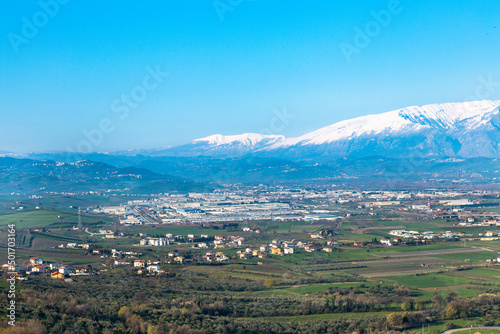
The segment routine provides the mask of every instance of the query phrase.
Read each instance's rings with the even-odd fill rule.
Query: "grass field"
[[[474,324],[474,320],[469,320],[456,319],[452,320],[435,322],[431,323],[429,327],[425,326],[425,331],[427,331],[427,333],[433,333],[437,330],[440,333],[445,330],[445,327],[447,323],[452,323],[459,327],[463,327],[464,328],[469,327]],[[421,334],[422,332],[422,327],[420,326],[410,331],[411,333],[416,334]],[[472,334],[474,333],[476,332],[472,332]]]
[[[424,288],[445,287],[450,286],[465,285],[469,283],[470,279],[459,277],[452,276],[445,274],[426,274],[428,275],[410,276],[400,276],[384,277],[383,280],[387,280],[394,281],[400,284],[403,284],[410,288]]]
[[[317,284],[313,284],[305,286],[295,287],[283,289],[280,291],[285,291],[289,293],[296,294],[309,294],[327,290],[329,288],[339,288],[350,287],[357,288],[362,286],[367,287],[379,285],[383,286],[386,285],[393,285],[393,282],[384,282],[380,283],[370,282],[366,282],[354,283],[350,282],[348,283],[337,283]],[[272,290],[275,291],[277,290]]]
[[[61,223],[65,223],[78,224],[78,216],[75,214],[65,213],[56,211],[42,210],[34,210],[32,211],[22,211],[10,214],[0,215],[0,227],[10,224],[15,224],[17,228],[45,227],[51,225]],[[111,221],[109,218],[102,216],[91,217],[82,215],[82,223],[94,223],[98,221],[103,221],[107,222]]]
[[[491,277],[492,279],[500,277],[500,269],[492,268],[473,268],[473,269],[461,271],[459,272],[468,275],[478,275],[482,276]]]
[[[327,314],[307,315],[293,316],[271,317],[263,317],[262,319],[278,322],[287,322],[291,321],[298,322],[305,322],[317,320],[325,320],[343,318],[354,318],[374,316],[386,316],[391,312],[353,312],[349,313],[339,313]]]
[[[495,258],[498,256],[496,253],[490,252],[486,252],[482,251],[484,252],[465,253],[459,254],[440,254],[433,256],[435,257],[443,259],[457,260],[459,261],[468,262],[465,260],[469,260],[472,262],[482,261],[486,261],[488,259]]]
[[[454,334],[467,334],[479,332],[482,334],[500,334],[500,329],[495,329],[491,330],[487,329],[482,329],[474,330],[470,331],[468,328],[467,330],[465,330],[454,332]]]

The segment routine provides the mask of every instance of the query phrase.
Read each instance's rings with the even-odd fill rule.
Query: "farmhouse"
[[[145,260],[134,260],[134,267],[137,268],[144,268],[145,266]]]
[[[31,271],[37,273],[45,273],[45,267],[42,265],[38,265],[33,267],[32,267]]]

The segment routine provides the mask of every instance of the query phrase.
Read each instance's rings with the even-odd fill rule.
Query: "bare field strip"
[[[351,270],[347,272],[358,274],[368,278],[380,277],[389,276],[403,276],[415,274],[425,274],[444,270],[441,268],[430,268],[426,267],[406,266],[401,266],[397,267],[386,268],[388,267],[380,268],[367,268],[355,270]]]
[[[477,288],[477,286],[472,285],[468,284],[465,284],[461,285],[449,286],[437,287],[419,288],[419,290],[428,291],[434,291],[451,290],[455,290],[473,288]]]
[[[392,259],[371,261],[355,262],[357,264],[373,268],[380,267],[394,266],[417,265],[426,264],[424,265],[443,264],[448,264],[462,262],[458,260],[447,259],[443,259],[430,257],[419,257],[417,258]]]
[[[458,248],[454,249],[447,249],[439,250],[425,251],[409,252],[401,253],[385,254],[381,255],[375,254],[373,255],[377,257],[390,258],[397,258],[420,257],[424,257],[438,255],[447,255],[451,254],[470,253],[483,252],[487,251],[483,248]]]

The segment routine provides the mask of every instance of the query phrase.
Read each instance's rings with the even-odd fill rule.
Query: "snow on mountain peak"
[[[402,117],[415,123],[441,128],[449,128],[453,126],[458,122],[474,117],[485,114],[498,109],[500,105],[500,101],[491,101],[485,100],[483,101],[477,101],[458,103],[454,103],[434,104],[422,106],[407,107],[399,110],[399,115]]]
[[[261,142],[265,141],[267,144],[279,142],[285,140],[285,137],[281,135],[265,135],[254,133],[246,133],[239,135],[231,135],[227,136],[219,134],[217,134],[202,138],[194,140],[193,143],[201,143],[205,142],[211,145],[217,146],[231,144],[235,145],[254,146]]]
[[[486,114],[499,110],[500,105],[500,101],[478,101],[458,103],[452,103],[434,104],[419,106],[414,106],[400,109],[379,114],[374,114],[355,118],[338,122],[296,138],[290,138],[281,142],[275,143],[265,149],[271,149],[299,145],[319,145],[366,135],[373,135],[417,132],[425,128],[449,129],[459,122],[480,117]]]

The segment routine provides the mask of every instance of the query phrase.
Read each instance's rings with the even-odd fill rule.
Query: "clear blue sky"
[[[275,109],[285,109],[296,116],[287,126],[278,128],[281,135],[294,137],[347,118],[388,111],[407,106],[441,102],[460,102],[472,97],[484,77],[500,83],[500,2],[491,0],[476,1],[444,0],[401,0],[398,13],[392,14],[389,22],[373,24],[376,20],[371,13],[389,9],[391,1],[366,0],[324,1],[207,0],[157,1],[71,1],[56,8],[49,6],[45,15],[37,1],[1,1],[0,40],[0,150],[19,152],[76,149],[86,138],[82,131],[94,131],[104,119],[105,134],[94,137],[95,144],[79,147],[96,151],[105,151],[162,147],[217,133],[230,134],[257,132],[269,127]],[[369,45],[360,45],[348,62],[340,45],[356,47],[355,39],[358,28],[364,31],[368,25],[372,30]],[[134,90],[142,100],[125,117],[123,111],[116,113],[122,94],[129,95]],[[156,88],[149,78],[147,96],[140,96],[144,78],[157,67],[169,73]],[[481,97],[500,100],[500,88],[494,85],[488,90],[480,89]],[[25,26],[37,23],[36,33]]]

